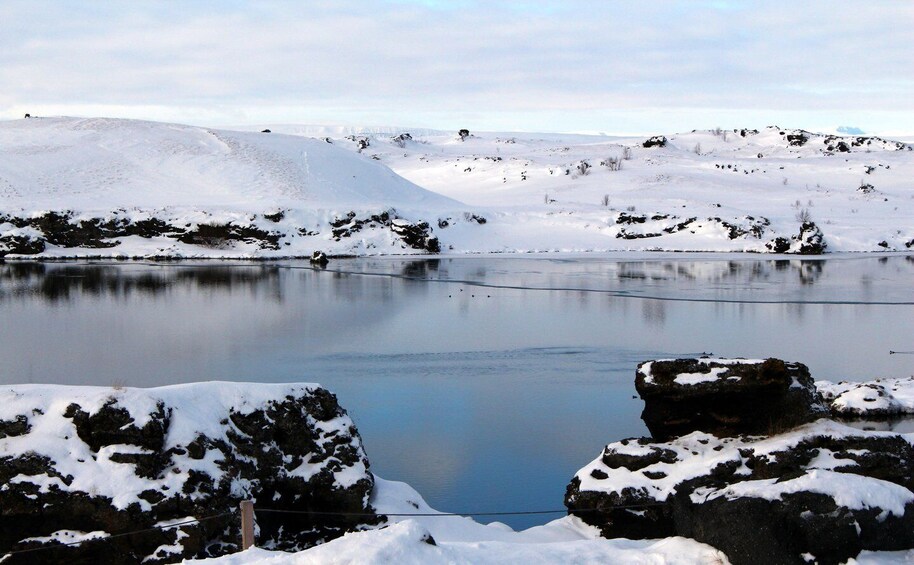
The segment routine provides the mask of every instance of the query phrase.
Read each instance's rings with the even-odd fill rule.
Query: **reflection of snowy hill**
[[[665,146],[644,147],[646,139],[567,134],[472,133],[463,142],[456,134],[431,130],[285,125],[268,125],[272,133],[226,131],[128,120],[52,118],[0,123],[0,253],[43,253],[47,255],[129,255],[270,256],[306,255],[316,248],[339,254],[372,255],[440,251],[444,253],[628,250],[802,252],[837,251],[905,250],[914,247],[914,185],[914,153],[908,144],[873,137],[828,135],[773,127],[756,130],[699,131],[667,136]],[[89,232],[49,239],[43,251],[30,243],[64,222],[74,226],[85,219]],[[38,221],[49,210],[58,214]]]

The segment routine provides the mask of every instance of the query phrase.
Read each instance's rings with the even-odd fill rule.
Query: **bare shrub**
[[[633,158],[632,149],[631,147],[626,146],[622,148],[622,159],[625,160],[630,160]]]
[[[610,201],[609,195],[608,194],[604,194],[602,198],[601,203],[603,207],[609,207]]]
[[[618,171],[622,169],[622,157],[609,157],[600,163],[605,166],[611,171]]]

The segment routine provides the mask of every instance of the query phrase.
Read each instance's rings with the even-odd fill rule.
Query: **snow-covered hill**
[[[914,246],[914,153],[907,143],[862,136],[839,136],[771,126],[760,130],[706,130],[666,136],[666,145],[645,147],[646,137],[613,137],[572,134],[473,133],[462,141],[455,132],[411,135],[411,140],[397,137],[406,130],[343,136],[332,141],[354,152],[361,138],[371,145],[362,150],[416,184],[474,206],[487,208],[497,238],[464,243],[474,251],[639,249],[738,251],[772,251],[768,244],[783,236],[792,251],[799,251],[801,243],[789,239],[800,234],[802,223],[812,221],[822,232],[828,251],[906,250]],[[286,131],[286,126],[274,126],[274,131]]]
[[[48,255],[213,255],[310,254],[314,248],[339,253],[368,252],[387,253],[404,252],[402,233],[426,216],[464,208],[460,203],[418,187],[377,162],[350,153],[321,140],[275,134],[233,132],[178,125],[113,119],[34,118],[0,123],[0,255],[4,244]],[[349,217],[367,220],[357,240],[334,239],[331,224],[350,225]]]
[[[242,132],[126,120],[58,118],[34,118],[0,123],[0,254],[84,255],[301,256],[318,249],[337,254],[445,253],[638,250],[792,252],[908,250],[914,247],[914,152],[909,144],[873,137],[818,134],[772,126],[759,130],[706,130],[649,139],[570,134],[471,133],[465,137],[442,131],[269,124]]]

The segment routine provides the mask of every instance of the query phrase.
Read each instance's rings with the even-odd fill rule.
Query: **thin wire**
[[[374,517],[384,516],[403,517],[450,517],[532,515],[595,512],[604,512],[614,510],[665,506],[665,503],[646,503],[641,504],[614,506],[606,510],[596,509],[567,509],[504,512],[473,512],[451,513],[375,513],[353,512],[308,511],[262,508],[254,508],[255,513],[272,513],[333,516]],[[126,536],[153,531],[160,531],[232,515],[234,511],[167,525],[154,527],[76,541],[5,552],[0,560],[3,561],[8,556],[83,544],[98,541],[104,541]]]
[[[7,556],[44,550],[53,549],[98,541],[103,541],[126,536],[153,531],[167,530],[173,528],[202,522],[208,520],[233,515],[233,511],[221,514],[214,515],[192,520],[162,526],[158,526],[127,532],[96,537],[83,540],[64,543],[60,543],[25,549],[5,552],[0,560],[1,561],[7,557]]]
[[[894,351],[890,350],[889,352],[890,356],[892,354],[914,354],[914,351]]]

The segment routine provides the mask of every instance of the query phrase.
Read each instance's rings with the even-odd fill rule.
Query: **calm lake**
[[[204,380],[318,382],[333,390],[358,424],[375,474],[410,483],[438,510],[461,512],[561,510],[565,486],[575,471],[598,455],[605,442],[646,434],[633,384],[636,365],[643,360],[684,356],[778,357],[807,364],[815,379],[858,380],[914,375],[914,354],[914,341],[914,255],[852,255],[800,260],[750,255],[672,254],[571,256],[493,256],[432,258],[375,258],[332,261],[324,271],[303,262],[0,262],[0,382],[151,386]],[[546,522],[558,514],[502,518],[515,528]]]

